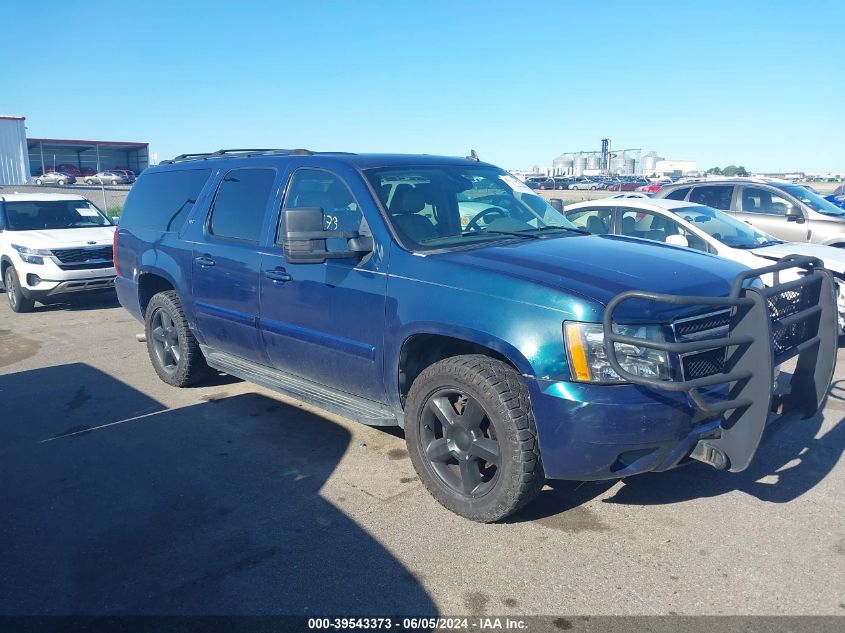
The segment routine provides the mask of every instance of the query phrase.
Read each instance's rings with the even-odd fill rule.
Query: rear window
[[[693,188],[688,201],[699,204],[722,210],[730,211],[733,191],[733,186],[699,186]]]
[[[121,227],[132,227],[167,232],[178,232],[181,228],[194,205],[203,187],[210,177],[211,169],[199,170],[169,171],[145,174],[136,181],[127,198],[120,220]]]
[[[677,200],[684,200],[688,191],[689,191],[689,187],[684,187],[675,190],[664,196],[668,199]]]

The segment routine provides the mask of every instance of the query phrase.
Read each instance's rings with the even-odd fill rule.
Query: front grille
[[[676,341],[681,342],[696,340],[705,340],[709,338],[718,338],[727,336],[730,322],[730,310],[722,310],[717,312],[705,314],[676,321],[672,326]],[[682,381],[701,378],[723,372],[725,368],[727,350],[724,347],[682,354],[679,356]]]
[[[112,260],[112,248],[109,246],[99,246],[99,247],[68,249],[62,249],[52,250],[53,255],[62,263],[71,264],[83,263],[88,261],[92,261]]]

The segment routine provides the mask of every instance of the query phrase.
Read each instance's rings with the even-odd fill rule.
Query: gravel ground
[[[679,470],[606,483],[551,482],[531,506],[504,524],[478,526],[442,509],[416,479],[400,433],[365,427],[288,401],[266,390],[222,375],[205,387],[177,390],[157,380],[144,347],[133,338],[142,329],[110,296],[42,307],[32,314],[14,315],[0,295],[0,534],[0,614],[439,614],[588,615],[664,614],[845,615],[845,464],[845,392],[841,365],[824,414],[772,428],[749,471],[731,475],[697,464]]]

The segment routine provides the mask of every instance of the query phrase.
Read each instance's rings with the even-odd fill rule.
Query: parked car
[[[84,179],[85,183],[90,185],[99,184],[108,184],[112,185],[125,184],[129,184],[130,181],[127,175],[121,172],[115,171],[103,171],[95,174]]]
[[[718,255],[753,268],[761,268],[790,255],[799,255],[817,258],[823,262],[825,268],[834,273],[837,292],[837,307],[840,331],[845,325],[845,250],[822,245],[789,243],[779,240],[724,212],[698,204],[668,199],[628,199],[624,203],[607,198],[566,206],[564,215],[577,226],[603,234],[621,235],[668,243]],[[782,272],[784,282],[796,279],[804,272],[801,268]],[[775,282],[771,274],[762,278],[769,287]],[[601,224],[595,223],[594,217],[601,218]]]
[[[555,189],[554,180],[546,176],[531,176],[525,179],[525,184],[532,189]]]
[[[55,167],[54,171],[60,172],[72,175],[77,177],[81,175],[80,169],[76,165],[68,164],[60,164]]]
[[[115,225],[95,206],[82,196],[57,194],[1,194],[0,199],[0,274],[11,309],[18,313],[31,311],[36,301],[51,299],[73,293],[112,289],[115,276],[111,251]]]
[[[653,194],[660,190],[663,185],[656,183],[650,183],[637,188],[636,187],[636,191],[644,193],[649,193]]]
[[[732,178],[728,179],[712,179],[665,186],[656,193],[654,197],[690,201],[729,212],[737,218],[747,222],[764,232],[788,242],[809,242],[845,248],[845,210],[800,185],[772,179],[752,178]]]
[[[626,180],[613,183],[607,187],[607,191],[636,191],[640,187],[649,184],[647,181],[641,180]]]
[[[96,170],[89,167],[84,167],[80,169],[80,176],[92,176],[96,174]]]
[[[132,183],[136,181],[136,176],[134,172],[130,170],[118,168],[115,168],[108,171],[116,172],[122,174],[125,178],[127,183]]]
[[[598,183],[588,178],[584,177],[577,177],[574,181],[569,184],[568,188],[571,190],[598,190]]]
[[[557,176],[553,178],[555,186],[555,190],[565,190],[569,188],[569,185],[572,181],[572,177],[564,176]]]
[[[522,182],[495,166],[470,159],[430,156],[366,155],[279,151],[185,155],[146,170],[128,194],[114,242],[118,300],[143,325],[152,366],[164,383],[179,387],[201,382],[213,367],[366,424],[403,427],[411,462],[425,486],[442,505],[472,521],[496,521],[516,511],[536,496],[546,478],[585,480],[611,479],[673,467],[693,458],[724,470],[743,471],[756,452],[771,408],[773,366],[800,352],[801,385],[783,405],[809,415],[816,413],[830,384],[836,351],[836,319],[832,277],[809,258],[773,265],[767,272],[802,265],[808,274],[785,289],[821,311],[784,307],[795,327],[782,332],[770,319],[766,298],[779,297],[785,288],[764,289],[755,270],[709,254],[629,238],[586,235]],[[744,349],[718,365],[688,362],[696,353],[717,360],[726,347],[740,343]],[[465,224],[459,215],[468,203],[479,209]],[[778,355],[770,353],[773,330],[781,344]],[[706,403],[697,389],[708,386]]]
[[[76,180],[75,176],[67,173],[59,172],[48,172],[34,178],[35,185],[51,184],[55,184],[63,186],[67,184],[74,184]]]

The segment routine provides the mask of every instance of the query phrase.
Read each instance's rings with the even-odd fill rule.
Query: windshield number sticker
[[[528,186],[518,179],[509,174],[500,174],[499,178],[516,193],[532,195],[536,195]]]
[[[79,215],[87,217],[96,217],[99,215],[96,210],[89,207],[83,208],[75,208]]]
[[[337,230],[338,226],[338,217],[336,216],[327,215],[324,219],[326,225],[325,230],[329,231],[330,230]]]

